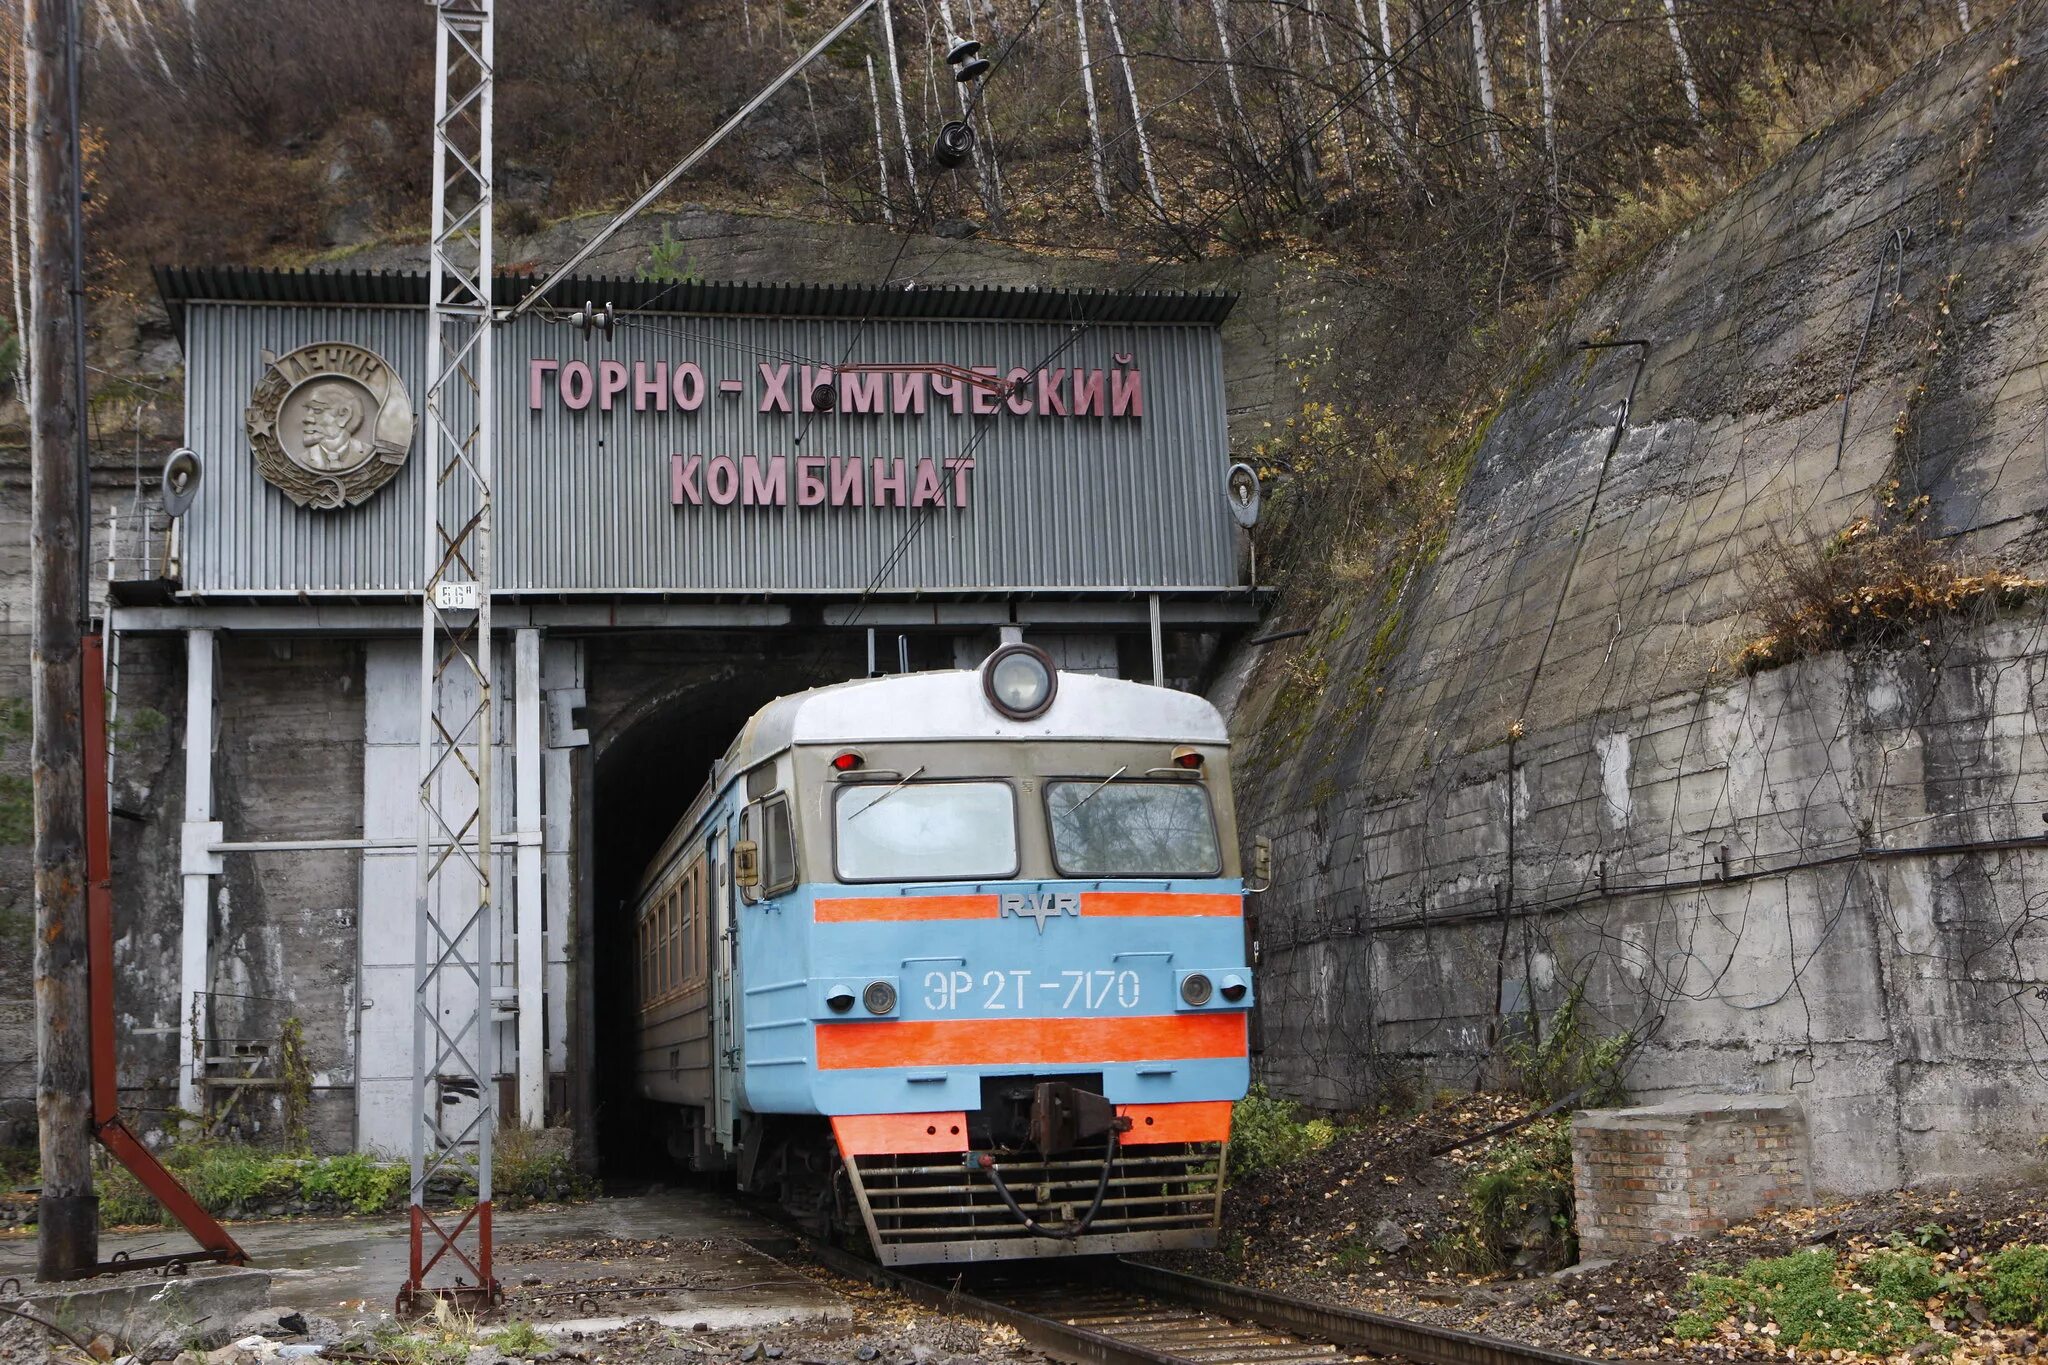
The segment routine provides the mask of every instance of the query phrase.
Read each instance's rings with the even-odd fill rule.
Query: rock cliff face
[[[1929,530],[1946,545],[2037,575],[2048,551],[2048,438],[2043,381],[2048,219],[2048,33],[2011,24],[1940,51],[1603,289],[1533,362],[1485,431],[1447,544],[1390,601],[1336,601],[1307,638],[1247,652],[1220,686],[1248,753],[1240,811],[1276,844],[1277,885],[1259,902],[1264,1078],[1281,1091],[1340,1108],[1401,1077],[1466,1083],[1498,1069],[1498,1044],[1583,986],[1585,1026],[1643,1040],[1628,1071],[1635,1093],[1793,1091],[1806,1101],[1822,1187],[1864,1190],[2030,1159],[2048,1118],[2048,645],[2041,603],[1941,620],[1904,650],[1835,652],[1745,677],[1727,662],[1758,629],[1750,607],[1772,561],[1924,492]],[[1578,353],[1581,338],[1647,343]]]

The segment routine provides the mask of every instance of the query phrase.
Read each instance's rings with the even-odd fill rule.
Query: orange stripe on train
[[[920,921],[995,918],[998,912],[998,901],[995,895],[958,895],[952,896],[821,898],[814,901],[814,922],[861,922]]]
[[[1116,1112],[1132,1121],[1132,1128],[1119,1139],[1125,1146],[1226,1141],[1229,1136],[1233,1106],[1231,1101],[1196,1101],[1147,1104],[1119,1105]]]
[[[1244,906],[1239,895],[1213,893],[1132,892],[1083,892],[1081,902],[1082,916],[1140,917],[1147,916],[1229,917],[1240,915]]]
[[[915,1066],[1081,1064],[1240,1057],[1247,1055],[1245,1016],[1235,1012],[1185,1015],[1048,1019],[1036,1018],[827,1022],[816,1025],[818,1066],[822,1070]]]

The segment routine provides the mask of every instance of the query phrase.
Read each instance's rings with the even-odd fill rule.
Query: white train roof
[[[779,698],[757,711],[735,742],[723,765],[729,771],[745,770],[793,745],[854,745],[892,741],[1055,740],[1142,741],[1226,745],[1227,729],[1219,711],[1202,696],[1089,674],[1060,672],[1054,702],[1044,714],[1032,720],[1014,720],[998,712],[986,699],[979,670],[951,670],[895,675],[831,685]]]

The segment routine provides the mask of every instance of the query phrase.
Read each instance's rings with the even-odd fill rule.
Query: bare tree
[[[8,74],[8,226],[14,337],[16,343],[15,384],[21,402],[28,402],[30,351],[27,332],[27,313],[23,290],[23,266],[20,236],[21,204],[19,161],[21,118],[19,78],[24,53],[20,35],[10,33],[7,48]]]
[[[889,70],[897,125],[904,156],[907,182],[914,205],[921,199],[915,164],[915,156],[908,127],[892,17],[888,0],[880,0],[879,17],[884,36],[886,59]]]
[[[1128,90],[1141,166],[1150,199],[1163,219],[1166,211],[1156,178],[1149,139],[1146,131],[1143,113],[1133,71],[1124,42],[1114,0],[1102,0],[1115,52]]]
[[[1552,62],[1551,18],[1548,0],[1535,0],[1540,98],[1546,163],[1548,234],[1552,243],[1554,256],[1561,265],[1566,242],[1561,197]]]
[[[1497,105],[1493,72],[1489,55],[1486,30],[1479,0],[1466,0],[1471,28],[1478,91],[1485,118],[1484,137],[1495,171],[1504,172],[1506,168],[1505,156],[1497,125]]]
[[[1093,75],[1085,12],[1085,0],[1075,0],[1076,45],[1080,77],[1083,91],[1090,139],[1090,157],[1094,194],[1101,213],[1106,216],[1112,212],[1107,187],[1105,150]]]
[[[1704,124],[1700,98],[1689,55],[1679,25],[1675,0],[1664,0],[1669,35],[1675,51],[1690,114],[1695,124]]]
[[[1322,15],[1313,0],[1308,1],[1308,15],[1311,31],[1326,69],[1331,71],[1334,84],[1335,65]],[[1356,185],[1356,175],[1348,143],[1348,134],[1340,106],[1333,111],[1333,128],[1337,141],[1340,159],[1347,185]]]
[[[1215,21],[1226,83],[1240,131],[1245,139],[1255,165],[1263,170],[1263,160],[1241,91],[1230,37],[1226,6],[1227,0],[1209,0]]]
[[[885,221],[893,224],[895,219],[889,193],[886,146],[873,55],[865,57],[872,114],[879,189],[879,198]]]

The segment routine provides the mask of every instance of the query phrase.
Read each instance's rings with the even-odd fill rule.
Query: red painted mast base
[[[436,1302],[446,1301],[471,1312],[499,1308],[505,1299],[502,1283],[493,1275],[491,1259],[493,1206],[489,1200],[470,1207],[452,1227],[444,1227],[422,1204],[410,1205],[410,1265],[407,1281],[396,1296],[395,1309],[400,1318],[428,1313]],[[451,1254],[474,1278],[468,1281],[458,1275],[452,1285],[428,1286],[425,1281],[444,1257]],[[472,1221],[476,1224],[477,1253],[474,1259],[459,1243]]]
[[[85,811],[89,994],[93,1127],[98,1140],[188,1232],[203,1250],[148,1259],[147,1265],[171,1265],[203,1260],[236,1265],[247,1264],[248,1255],[127,1127],[118,1112],[109,800],[106,760],[108,747],[103,636],[87,633],[82,641]],[[145,1262],[127,1261],[101,1263],[101,1272],[134,1269]]]

